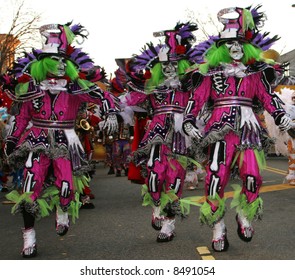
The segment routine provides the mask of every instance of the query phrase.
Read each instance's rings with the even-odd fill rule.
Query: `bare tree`
[[[18,56],[32,48],[40,38],[38,27],[37,23],[39,22],[41,16],[28,8],[25,7],[25,0],[20,1],[16,0],[12,2],[14,2],[14,9],[11,22],[8,26],[7,30],[4,34],[0,34],[0,73],[6,72],[7,68],[11,67],[14,60]],[[4,15],[3,11],[1,14]]]
[[[217,17],[212,17],[212,14],[208,12],[204,13],[197,12],[197,13],[189,9],[186,9],[186,17],[187,17],[189,21],[197,23],[199,29],[197,37],[197,42],[201,42],[208,39],[208,37],[214,35],[218,35],[220,31],[220,24],[218,21]]]

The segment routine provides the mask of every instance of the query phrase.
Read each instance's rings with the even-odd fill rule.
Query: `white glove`
[[[118,123],[117,118],[115,114],[109,114],[109,115],[106,120],[103,129],[107,128],[107,134],[112,134],[117,131],[118,131]]]
[[[284,115],[281,119],[279,126],[279,129],[282,131],[286,131],[290,129],[292,125],[292,121],[290,117],[288,115]]]
[[[75,148],[79,147],[83,152],[84,150],[84,149],[74,129],[64,129],[64,132],[66,137],[68,141],[68,146],[70,150],[78,150]]]
[[[71,160],[73,169],[75,170],[81,168],[84,155],[84,150],[82,145],[74,129],[64,129],[64,132],[66,137],[68,141],[68,148],[70,155]]]
[[[202,136],[199,130],[189,122],[188,122],[184,124],[184,129],[187,134],[192,137],[197,139],[201,139],[202,137]]]

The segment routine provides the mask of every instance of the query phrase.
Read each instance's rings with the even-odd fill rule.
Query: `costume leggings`
[[[31,196],[33,201],[40,197],[46,177],[51,164],[53,173],[56,179],[55,184],[60,191],[60,205],[62,208],[67,207],[72,200],[74,196],[73,191],[73,185],[72,170],[71,161],[65,158],[49,159],[46,155],[33,153],[31,152],[25,165],[24,173],[24,177],[23,192],[33,192]]]
[[[150,154],[147,166],[148,175],[146,184],[148,185],[148,189],[156,206],[159,204],[162,190],[168,192],[169,190],[174,189],[176,195],[180,198],[182,194],[182,192],[185,176],[185,170],[177,160],[168,155],[172,154],[171,150],[165,145],[153,145]]]
[[[210,146],[209,151],[209,161],[206,167],[207,172],[206,177],[205,188],[206,196],[214,196],[218,194],[220,198],[223,198],[225,188],[230,178],[231,172],[231,165],[236,158],[236,163],[239,167],[239,173],[242,180],[242,193],[246,195],[247,201],[249,203],[253,202],[258,196],[262,181],[257,160],[253,149],[247,149],[239,154],[236,148],[240,143],[240,137],[230,131],[224,138],[224,140],[219,141]],[[216,211],[216,206],[211,205],[212,210]]]

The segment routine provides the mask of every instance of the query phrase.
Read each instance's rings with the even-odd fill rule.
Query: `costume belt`
[[[55,121],[51,120],[37,119],[33,118],[32,121],[33,126],[35,127],[49,129],[73,129],[75,126],[75,120],[71,120]]]
[[[242,106],[251,107],[253,106],[253,102],[251,98],[239,97],[228,97],[220,99],[219,99],[214,102],[214,108],[226,107],[235,106]]]
[[[182,113],[184,112],[184,108],[180,106],[171,105],[171,106],[164,105],[163,107],[155,109],[154,111],[154,115],[168,114],[171,113]]]

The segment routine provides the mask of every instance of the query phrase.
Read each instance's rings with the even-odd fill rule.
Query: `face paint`
[[[230,57],[235,60],[239,60],[244,56],[243,47],[238,41],[229,41],[225,43],[225,44],[229,51]]]
[[[162,71],[165,77],[168,78],[172,78],[177,76],[178,62],[176,61],[166,61],[168,62],[163,62],[161,63],[162,67]]]
[[[53,73],[58,77],[63,77],[65,74],[66,65],[65,60],[63,57],[53,56],[51,58],[58,61],[57,73]]]

